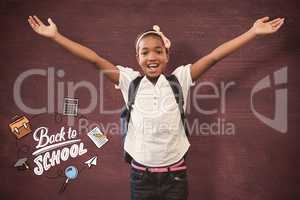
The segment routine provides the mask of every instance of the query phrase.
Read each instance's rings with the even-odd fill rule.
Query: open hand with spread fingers
[[[280,29],[280,28],[284,23],[284,18],[277,18],[273,20],[269,21],[270,18],[268,17],[264,17],[259,19],[258,19],[253,25],[251,29],[256,35],[263,35],[270,34],[274,33]]]
[[[34,31],[39,34],[45,37],[52,38],[54,38],[58,31],[57,27],[49,17],[48,20],[49,25],[45,25],[38,17],[34,15],[33,17],[29,15],[28,22]]]

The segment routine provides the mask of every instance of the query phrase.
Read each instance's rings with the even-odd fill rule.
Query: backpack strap
[[[137,91],[140,83],[143,77],[144,76],[138,76],[138,77],[131,81],[129,87],[128,94],[128,98],[127,105],[125,105],[121,113],[121,122],[120,120],[121,128],[121,132],[123,139],[123,145],[124,147],[125,136],[126,138],[128,128],[128,124],[129,124],[132,107],[132,106],[134,103]],[[132,158],[125,150],[124,153],[124,159],[126,162],[130,164],[132,160]]]
[[[127,104],[125,110],[126,110],[125,114],[126,122],[126,132],[129,123],[132,107],[133,103],[134,104],[137,91],[138,88],[141,81],[143,77],[144,76],[139,76],[130,82],[128,93],[128,99]]]
[[[137,92],[137,90],[141,81],[143,77],[144,76],[138,76],[138,77],[131,81],[129,86],[128,97],[127,107],[129,111],[130,113],[132,109],[132,106],[134,103]]]
[[[183,124],[186,135],[189,136],[189,133],[186,122],[186,118],[183,106],[184,106],[184,100],[182,88],[176,76],[174,75],[169,75],[171,76],[167,76],[166,78],[168,81],[172,90],[177,104],[180,112],[182,124]]]

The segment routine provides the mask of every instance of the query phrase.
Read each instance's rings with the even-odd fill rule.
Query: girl
[[[146,200],[151,199],[187,199],[188,193],[186,171],[184,156],[188,150],[190,144],[187,139],[181,118],[181,114],[175,101],[174,95],[167,79],[164,73],[168,63],[171,44],[170,40],[161,32],[159,26],[154,26],[152,30],[143,33],[139,35],[136,41],[136,58],[144,74],[140,81],[135,100],[131,113],[127,134],[124,145],[125,151],[132,157],[131,168],[131,199],[135,200],[140,199]],[[259,35],[264,35],[271,34],[279,30],[284,22],[284,18],[277,18],[270,21],[268,16],[257,20],[250,29],[241,35],[221,45],[210,53],[194,63],[176,68],[172,74],[175,76],[181,86],[184,102],[186,102],[188,92],[191,85],[208,69],[219,61],[255,38]],[[45,37],[49,38],[74,54],[88,61],[93,63],[115,84],[120,88],[127,105],[128,101],[128,93],[131,82],[141,75],[140,73],[129,68],[113,64],[100,56],[92,50],[69,39],[59,33],[57,27],[50,18],[48,19],[49,25],[45,25],[37,16],[29,16],[28,22],[35,32]]]

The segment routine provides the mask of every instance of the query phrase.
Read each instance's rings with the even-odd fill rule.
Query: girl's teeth
[[[151,67],[157,67],[159,65],[157,64],[151,64],[147,66]]]

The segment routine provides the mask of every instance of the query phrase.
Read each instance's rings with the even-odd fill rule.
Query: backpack
[[[128,101],[126,106],[122,109],[120,119],[121,129],[121,133],[123,141],[123,147],[124,145],[125,138],[127,134],[128,125],[130,120],[130,115],[135,99],[138,88],[141,81],[144,76],[138,76],[138,77],[131,81],[130,85],[129,86],[128,97]],[[171,75],[169,76],[165,76],[168,81],[172,90],[181,115],[181,120],[185,130],[186,136],[189,137],[189,134],[188,129],[186,123],[186,119],[183,106],[184,104],[184,99],[182,89],[180,84],[178,80],[175,75]],[[124,149],[124,160],[129,163],[131,163],[132,159],[132,158]]]

